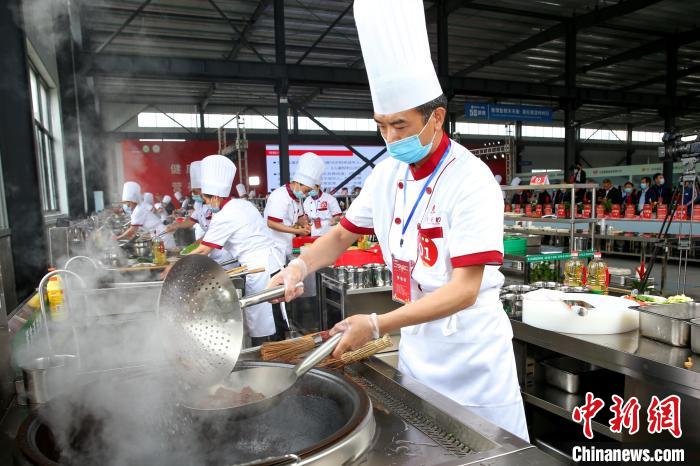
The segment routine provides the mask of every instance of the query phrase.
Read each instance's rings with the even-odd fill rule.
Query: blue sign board
[[[483,120],[529,121],[546,122],[551,122],[553,113],[551,108],[545,107],[518,105],[496,104],[483,104],[467,103],[465,106],[465,115],[468,120],[478,119]]]

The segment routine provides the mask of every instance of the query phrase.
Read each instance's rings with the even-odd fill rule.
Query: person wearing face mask
[[[287,301],[301,294],[293,285],[318,269],[333,263],[359,236],[374,233],[379,241],[384,260],[393,272],[393,299],[406,304],[386,314],[355,314],[338,323],[329,333],[343,335],[333,354],[335,358],[384,334],[401,328],[398,371],[415,379],[515,435],[529,440],[513,350],[511,325],[498,297],[504,278],[498,268],[503,262],[503,197],[489,167],[442,130],[448,108],[430,56],[423,1],[419,0],[354,0],[354,14],[372,98],[375,118],[390,156],[375,167],[339,225],[313,243],[272,280],[270,286],[285,284]]]
[[[328,232],[332,226],[336,225],[342,215],[342,211],[337,200],[328,193],[321,190],[320,186],[316,186],[314,190],[310,192],[303,205],[304,211],[309,219],[311,230],[311,236],[320,236]]]
[[[664,176],[660,173],[656,173],[653,177],[654,184],[652,188],[656,193],[657,198],[658,202],[662,202],[665,204],[670,204],[671,193],[669,189],[666,185]]]
[[[214,214],[199,247],[190,254],[210,255],[222,249],[249,269],[264,268],[264,272],[247,275],[245,285],[245,294],[249,295],[264,290],[271,276],[281,268],[283,259],[282,251],[276,248],[270,237],[269,230],[257,208],[247,200],[229,198],[236,171],[235,163],[221,155],[211,155],[202,159],[201,168],[202,180],[201,189],[203,198]],[[277,303],[273,313],[273,304],[263,303],[257,305],[246,307],[244,311],[247,330],[255,347],[264,342],[283,338],[288,327],[279,305]]]
[[[624,184],[623,191],[621,199],[621,203],[623,206],[623,212],[625,206],[630,205],[636,205],[637,200],[636,198],[636,194],[634,190],[634,186],[632,182],[629,181]]]
[[[640,191],[638,194],[638,201],[637,209],[638,213],[642,212],[644,205],[651,204],[658,200],[658,195],[656,190],[652,189],[651,182],[651,178],[647,177],[642,177],[640,184]]]
[[[154,197],[152,193],[148,192],[145,192],[143,196],[143,203],[145,208],[149,211],[153,211],[154,207]]]
[[[169,216],[172,215],[175,209],[173,205],[171,196],[167,195],[164,195],[161,202],[166,212]]]
[[[130,226],[120,235],[115,238],[116,240],[131,239],[140,232],[154,234],[158,234],[163,232],[165,228],[160,217],[151,210],[148,209],[141,199],[141,189],[139,184],[132,181],[124,182],[123,188],[122,201],[127,206],[130,211]],[[167,234],[162,237],[166,248],[171,248],[175,247],[174,239],[171,234]]]
[[[314,189],[315,186],[320,185],[325,166],[322,159],[313,153],[307,152],[299,158],[297,169],[291,182],[276,189],[271,193],[265,207],[264,216],[270,229],[273,240],[281,250],[285,251],[285,258],[292,253],[292,239],[296,236],[308,236],[312,233],[310,227],[295,228],[303,214],[303,207],[302,203]]]

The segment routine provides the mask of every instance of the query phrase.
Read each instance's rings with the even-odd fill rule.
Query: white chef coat
[[[287,184],[276,189],[271,193],[267,201],[264,213],[265,220],[281,223],[289,227],[291,227],[297,223],[299,217],[303,215],[302,203],[296,198],[289,185]],[[292,240],[295,236],[294,234],[281,232],[270,229],[270,235],[277,246],[277,248],[284,252],[285,258],[292,253]]]
[[[195,222],[195,239],[200,240],[204,237],[210,225],[210,223],[214,213],[209,205],[197,202],[195,205],[195,209],[189,219]],[[233,258],[227,250],[223,249],[216,249],[210,253],[209,257],[218,262],[221,263],[227,262]],[[224,265],[225,270],[233,268],[235,264]]]
[[[498,269],[503,257],[503,200],[499,187],[488,167],[465,148],[444,136],[439,147],[427,162],[414,172],[404,163],[389,158],[378,164],[366,181],[360,194],[351,205],[341,223],[347,230],[360,234],[376,233],[386,262],[391,267],[393,254],[397,259],[414,262],[411,284],[412,299],[416,300],[446,284],[450,279],[453,268],[474,265],[486,265],[476,304],[445,318],[402,329],[399,356],[399,369],[439,392],[466,406],[505,429],[527,440],[528,436],[512,346],[512,328],[499,300],[499,290],[505,280]],[[449,143],[449,151],[426,190],[405,233],[403,247],[400,246],[402,227],[428,178],[438,165]]]
[[[270,238],[269,229],[255,206],[247,200],[239,199],[229,199],[222,207],[221,211],[214,214],[201,243],[217,250],[224,250],[250,269],[264,267],[266,272],[246,275],[245,294],[258,293],[266,288],[272,274],[278,271],[282,266],[282,251],[276,248]],[[245,308],[246,323],[250,337],[261,337],[273,334],[276,330],[272,310],[272,306],[269,302]]]
[[[326,192],[322,192],[317,198],[307,197],[303,204],[304,213],[309,217],[309,221],[311,225],[311,236],[320,236],[328,232],[331,227],[331,218],[342,216],[342,211],[335,197]],[[316,219],[320,220],[321,226],[317,229],[315,221]]]
[[[158,234],[164,231],[165,227],[160,217],[147,207],[147,204],[141,203],[136,206],[133,210],[130,218],[131,222],[131,226],[134,226],[149,233],[154,233]],[[165,234],[162,238],[167,249],[175,247],[174,238],[172,234]]]

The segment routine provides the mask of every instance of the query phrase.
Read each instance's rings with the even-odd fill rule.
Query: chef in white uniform
[[[303,205],[304,211],[308,218],[311,228],[311,236],[320,236],[328,232],[333,225],[337,224],[343,214],[336,198],[328,193],[322,191],[318,185],[305,200]]]
[[[299,159],[296,171],[291,182],[274,190],[268,198],[264,212],[268,227],[272,230],[272,237],[278,247],[285,252],[285,257],[292,253],[292,239],[296,236],[307,236],[311,235],[311,229],[307,227],[298,229],[292,228],[303,215],[302,202],[315,191],[315,186],[320,185],[325,166],[322,159],[315,154],[309,152],[302,155]]]
[[[386,262],[392,268],[394,298],[406,304],[384,315],[352,315],[339,324],[330,333],[345,332],[333,355],[338,357],[346,350],[357,348],[371,339],[400,328],[399,371],[416,379],[508,431],[528,441],[528,434],[513,354],[511,325],[498,297],[504,278],[497,268],[503,261],[503,197],[488,167],[459,143],[449,139],[442,129],[447,105],[431,60],[422,0],[355,0],[354,13],[373,100],[374,116],[391,156],[376,166],[342,221],[272,279],[271,285],[285,283],[287,301],[300,294],[292,286],[306,275],[334,262],[361,234],[376,233]]]
[[[277,272],[282,266],[282,252],[275,248],[270,239],[269,231],[261,215],[253,204],[246,200],[229,198],[236,169],[232,161],[221,155],[211,155],[203,159],[201,167],[202,179],[202,196],[214,214],[199,247],[190,254],[208,255],[219,250],[224,250],[249,269],[264,268],[265,272],[246,275],[245,294],[252,294],[264,290],[272,274]],[[268,302],[245,308],[246,326],[254,346],[276,338],[278,332],[273,313],[273,305]]]
[[[143,196],[143,203],[147,210],[152,211],[153,211],[154,205],[154,197],[152,193],[149,192],[145,192]]]
[[[139,184],[133,181],[129,181],[124,183],[123,187],[122,202],[127,206],[131,213],[130,218],[130,227],[115,239],[119,240],[124,239],[129,239],[141,232],[143,233],[158,234],[164,231],[165,227],[160,217],[146,207],[145,203],[141,201],[141,189]],[[175,247],[174,239],[171,234],[166,234],[162,238],[167,249]]]

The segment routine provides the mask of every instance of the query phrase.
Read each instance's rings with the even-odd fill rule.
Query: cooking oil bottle
[[[153,262],[157,265],[165,265],[167,262],[166,251],[164,242],[162,238],[157,236],[153,236],[152,241],[152,250]]]
[[[566,261],[564,265],[564,284],[567,286],[583,286],[584,282],[584,264],[577,251],[571,252],[571,258]]]
[[[594,259],[588,264],[587,280],[587,284],[593,293],[602,294],[607,294],[608,290],[609,276],[608,267],[606,262],[602,260],[602,256],[600,252],[596,252],[594,255]]]
[[[47,296],[49,307],[49,313],[52,320],[57,321],[65,320],[65,312],[63,291],[63,287],[59,277],[58,276],[54,276],[49,279],[47,286]]]

